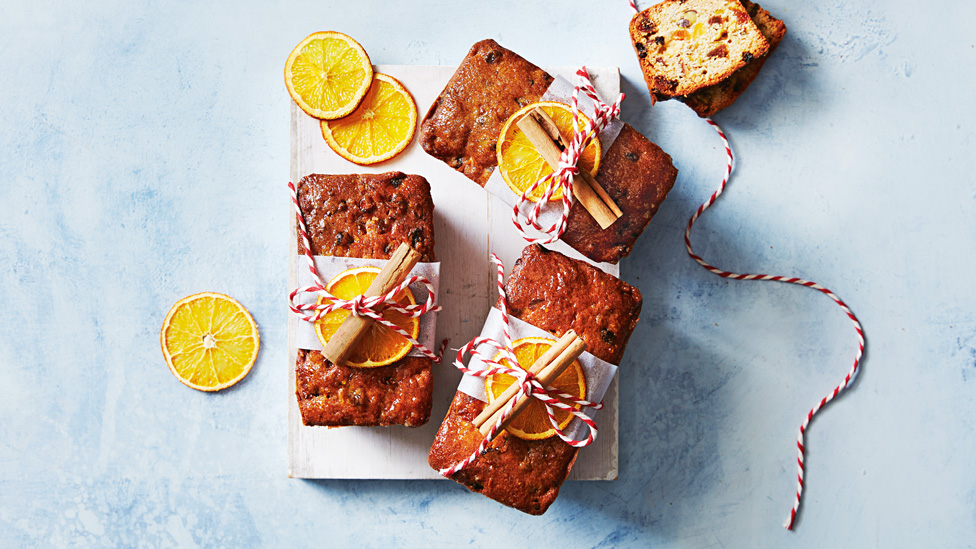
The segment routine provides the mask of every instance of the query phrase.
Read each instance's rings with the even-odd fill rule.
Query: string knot
[[[569,214],[572,204],[572,186],[574,178],[579,174],[578,164],[582,153],[611,121],[619,115],[621,103],[625,96],[621,93],[613,104],[609,105],[602,102],[592,84],[585,66],[575,71],[579,81],[574,88],[571,100],[574,133],[569,143],[561,153],[558,164],[558,169],[540,178],[524,191],[514,205],[512,221],[523,238],[530,243],[547,244],[557,241],[566,230]],[[562,207],[559,220],[548,227],[541,226],[539,219],[544,207],[552,201],[557,192],[561,194],[560,202]],[[547,236],[541,237],[532,237],[525,232],[521,218],[522,208],[529,199],[541,186],[543,193],[525,215],[525,223]],[[579,111],[578,101],[580,92],[584,94],[593,102],[595,116],[584,123]]]
[[[366,310],[370,308],[364,304],[367,299],[364,295],[358,295],[349,302],[349,311],[352,316],[361,317],[366,316]],[[372,312],[379,312],[371,309]]]

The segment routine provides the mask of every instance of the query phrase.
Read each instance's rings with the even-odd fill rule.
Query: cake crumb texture
[[[781,42],[786,32],[786,25],[760,6],[748,0],[742,0],[742,4],[769,44],[769,49],[766,54],[733,73],[730,77],[717,84],[699,90],[685,97],[683,101],[697,113],[702,118],[709,117],[723,109],[729,107],[746,89],[758,75],[764,64]]]
[[[642,11],[633,17],[630,24],[630,35],[647,85],[651,94],[664,98],[687,95],[705,87],[719,83],[747,64],[765,55],[770,46],[739,0],[667,0]]]

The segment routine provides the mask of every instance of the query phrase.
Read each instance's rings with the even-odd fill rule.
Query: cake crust
[[[572,328],[587,345],[587,352],[607,362],[619,364],[630,335],[636,327],[642,304],[642,297],[638,289],[593,266],[538,245],[527,246],[514,266],[506,284],[508,313],[559,337]]]
[[[353,425],[368,426],[393,425],[418,426],[427,423],[430,414],[432,381],[431,361],[424,357],[405,357],[393,364],[376,368],[336,367],[319,352],[299,349],[296,362],[297,393],[303,421],[306,425],[339,426]]]
[[[434,261],[433,207],[429,184],[423,177],[396,172],[382,174],[340,175],[311,174],[303,178],[297,188],[298,199],[309,235],[312,254],[373,259],[389,259],[401,242],[407,242],[421,254],[421,261]],[[332,364],[319,351],[299,349],[296,362],[296,395],[305,425],[338,426],[422,425],[428,421],[432,402],[431,360],[427,358],[407,356],[392,364],[376,368],[357,368]],[[299,253],[304,254],[304,247],[299,234]]]
[[[532,244],[524,250],[506,284],[509,314],[545,330],[558,337],[573,328],[587,344],[589,353],[608,362],[619,363],[627,342],[637,323],[642,303],[639,290],[590,265]],[[531,441],[523,440],[504,432],[493,440],[486,453],[451,478],[473,491],[530,514],[541,516],[558,496],[559,489],[571,470],[579,451],[556,437]],[[471,422],[485,408],[485,403],[458,391],[432,445],[428,461],[434,469],[444,469],[468,457],[481,443],[482,438]]]
[[[389,259],[402,241],[410,244],[421,256],[421,262],[434,261],[433,206],[429,184],[425,178],[400,172],[389,172],[381,174],[362,174],[334,175],[312,174],[302,178],[297,188],[298,198],[309,236],[312,254],[373,259]],[[300,234],[298,238],[299,253],[305,253]]]

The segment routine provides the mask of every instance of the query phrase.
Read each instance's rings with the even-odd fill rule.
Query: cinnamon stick
[[[517,124],[538,152],[554,171],[558,168],[559,158],[562,151],[566,146],[566,139],[552,120],[542,109],[536,108],[518,120]],[[603,229],[608,228],[622,215],[622,211],[594,178],[586,170],[581,170],[573,180],[573,194]]]
[[[576,335],[571,343],[536,376],[539,382],[544,386],[548,386],[572,364],[586,349],[586,343]],[[502,424],[499,430],[504,430],[518,414],[522,412],[529,403],[532,397],[526,396],[517,401],[513,408],[511,413]],[[496,424],[504,409],[500,407],[490,418],[479,427],[479,431],[483,436],[487,436],[495,422]]]
[[[577,334],[573,330],[569,330],[544,353],[534,361],[528,369],[533,375],[537,375],[577,338]],[[516,394],[519,388],[518,384],[513,384],[500,395],[485,407],[485,409],[474,419],[473,424],[476,428],[480,428],[485,422],[499,410],[505,406]]]
[[[364,293],[365,297],[374,297],[386,294],[405,280],[407,276],[420,259],[420,254],[405,243],[401,243],[384,267]],[[323,356],[335,365],[342,365],[355,348],[373,322],[372,318],[350,315],[343,322],[328,342],[322,352]]]
[[[536,108],[535,111],[537,120],[553,141],[555,141],[560,148],[560,152],[567,147],[567,139],[546,112],[540,108]],[[624,214],[614,201],[602,187],[587,171],[581,176],[587,185],[598,195],[600,199],[613,213],[616,219]]]

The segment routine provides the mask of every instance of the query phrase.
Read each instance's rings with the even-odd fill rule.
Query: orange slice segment
[[[512,420],[506,430],[518,438],[529,440],[537,440],[555,436],[556,432],[549,420],[544,404],[534,397],[521,413]],[[520,368],[527,369],[555,343],[555,339],[532,337],[518,339],[513,342],[513,349]],[[586,381],[581,365],[577,360],[550,384],[555,390],[575,396],[578,400],[586,397]],[[490,404],[517,380],[511,375],[500,373],[486,377],[486,392]],[[565,428],[575,416],[570,412],[554,407],[554,414],[561,429]],[[510,366],[508,359],[502,359],[500,352],[494,359]]]
[[[377,322],[373,322],[346,362],[348,366],[367,368],[378,367],[388,365],[406,356],[410,351],[412,344],[400,334]],[[341,299],[348,300],[364,294],[381,270],[376,267],[359,267],[345,270],[332,279],[327,285],[326,290],[332,295]],[[321,344],[325,346],[345,319],[351,314],[347,310],[338,310],[327,314],[316,322],[315,329]],[[416,339],[419,333],[419,319],[391,311],[386,311],[383,316]],[[395,296],[395,300],[401,307],[416,304],[415,300],[408,288]],[[321,296],[317,302],[323,303]]]
[[[239,302],[226,295],[208,292],[191,295],[174,304],[165,318],[160,333],[161,348],[168,367],[176,378],[189,387],[203,391],[216,391],[232,386],[246,376],[254,363],[259,347],[259,338],[257,326],[250,314]]]
[[[366,95],[372,83],[373,71],[369,58],[362,46],[350,37],[340,32],[329,31],[312,33],[295,47],[287,59],[284,71],[285,83],[290,95],[302,110],[313,117],[321,119],[335,119],[346,115],[353,111]]]
[[[520,195],[542,177],[552,173],[552,169],[537,151],[518,126],[516,122],[531,111],[538,107],[548,114],[566,139],[570,139],[573,134],[572,111],[568,105],[556,102],[541,102],[525,106],[508,119],[501,130],[497,146],[497,156],[498,168],[503,178],[512,191]],[[599,138],[595,138],[582,152],[578,166],[594,176],[598,171],[602,150]],[[529,200],[536,202],[543,196],[545,189],[541,186],[527,196]],[[579,127],[584,127],[589,121],[581,112]],[[561,199],[563,193],[558,190],[553,194],[552,200]]]
[[[323,136],[330,148],[345,159],[363,165],[378,163],[392,158],[401,152],[409,145],[415,132],[418,117],[416,104],[412,96],[400,82],[391,76],[377,73],[366,97],[353,113],[341,119],[320,122]]]

